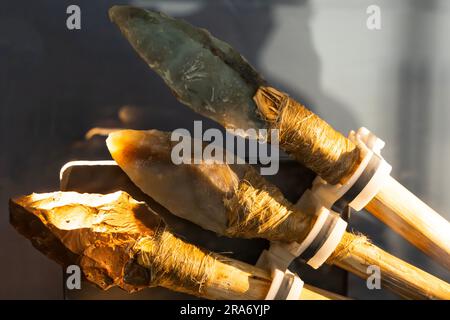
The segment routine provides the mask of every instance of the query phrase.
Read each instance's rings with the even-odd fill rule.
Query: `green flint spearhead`
[[[207,30],[195,27],[184,21],[169,17],[161,13],[128,6],[114,6],[109,11],[110,19],[115,23],[137,52],[157,74],[163,78],[166,84],[170,87],[177,99],[199,113],[214,120],[229,129],[261,129],[266,127],[253,100],[254,95],[259,86],[265,84],[264,80],[248,63],[245,59],[228,44],[212,36]]]

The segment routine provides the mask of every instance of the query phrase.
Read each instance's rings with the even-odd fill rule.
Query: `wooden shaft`
[[[376,196],[366,207],[368,211],[418,248],[450,270],[450,223],[431,208],[424,203],[392,177],[389,177],[381,190]]]
[[[242,262],[231,259],[221,260],[217,260],[214,272],[206,284],[203,296],[209,299],[231,299],[229,300],[239,299],[260,300],[265,298],[269,289],[271,282],[271,277],[268,271],[252,266]],[[305,285],[298,300],[341,300],[346,298],[337,294],[333,293],[307,285]]]
[[[319,288],[306,284],[304,284],[304,287],[302,292],[301,293],[299,300],[323,300],[324,296],[326,299],[333,300],[350,300],[350,298]]]
[[[393,256],[366,240],[362,241],[360,237],[350,233],[346,233],[337,250],[340,254],[331,258],[330,262],[366,280],[369,275],[367,270],[369,266],[376,266],[380,267],[382,286],[408,299],[450,299],[450,285],[443,281]],[[210,299],[264,299],[268,291],[271,281],[269,272],[235,260],[229,259],[217,262],[214,272],[206,286],[203,297]],[[342,296],[306,285],[301,293],[300,300],[346,299]]]
[[[156,243],[153,239],[141,240],[138,246],[140,250],[136,261],[142,267],[147,268],[152,279],[152,286],[158,285],[175,291],[182,292],[209,299],[216,299],[235,300],[239,299],[250,300],[260,300],[265,298],[269,290],[272,280],[269,271],[229,258],[203,250],[174,236],[169,231],[164,231],[164,233]],[[341,299],[345,298],[321,289],[308,286],[303,288],[298,300],[318,300]],[[162,269],[157,266],[161,260],[164,265]],[[157,257],[151,252],[156,249],[158,253]],[[126,274],[134,274],[133,271]]]
[[[338,256],[332,256],[328,262],[336,265],[366,280],[371,273],[367,271],[369,266],[376,266],[380,268],[381,284],[385,287],[405,298],[412,299],[442,299],[446,300],[450,299],[450,285],[443,281],[393,256],[381,249],[360,237],[350,233],[346,233],[341,243],[335,252],[341,252]]]
[[[365,236],[345,232],[345,233],[339,244],[327,262],[327,263],[336,265],[364,279],[370,275],[367,272],[369,266],[379,266],[381,273],[381,280],[386,288],[399,295],[411,299],[450,299],[450,285],[443,281],[413,266],[406,262],[391,255],[370,242]],[[296,206],[304,212],[314,211],[313,200],[308,198],[312,194],[308,192]]]

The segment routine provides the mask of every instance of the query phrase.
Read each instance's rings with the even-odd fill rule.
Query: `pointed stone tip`
[[[117,23],[118,18],[122,16],[123,18],[123,14],[127,6],[123,6],[115,5],[108,10],[108,15],[111,22]]]
[[[106,144],[108,149],[113,157],[114,158],[123,151],[124,147],[127,145],[133,145],[132,141],[131,140],[134,135],[132,130],[118,130],[120,131],[116,131],[109,134],[107,139],[106,140]]]
[[[51,196],[55,196],[59,192],[54,192],[52,193],[34,193],[27,195],[21,195],[13,197],[9,199],[9,203],[10,207],[13,206],[19,207],[27,211],[34,208],[40,201],[47,198]]]
[[[117,6],[112,6],[108,11],[109,19],[113,22],[119,25],[123,24],[123,23],[131,17],[133,12],[137,10],[143,10],[141,9],[135,8],[131,6],[119,6],[115,5]]]
[[[143,152],[146,140],[146,132],[144,131],[127,129],[128,130],[121,130],[113,132],[109,134],[106,140],[106,144],[109,151],[113,159],[121,166],[136,160],[145,156],[144,152]]]
[[[122,167],[137,161],[152,159],[159,159],[167,162],[170,160],[171,150],[170,133],[156,130],[134,130],[128,129],[110,133],[106,141],[107,147],[111,155],[118,165]]]
[[[9,202],[11,203],[18,204],[22,202],[27,196],[23,195],[18,195],[20,196],[17,196],[9,198]]]
[[[140,14],[141,15],[146,13],[147,12],[143,9],[137,8],[132,6],[124,5],[115,5],[109,9],[108,14],[111,21],[116,24],[121,25],[128,20]]]

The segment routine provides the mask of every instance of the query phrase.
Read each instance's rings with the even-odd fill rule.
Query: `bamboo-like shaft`
[[[347,232],[329,262],[362,278],[367,280],[369,266],[379,266],[382,285],[405,298],[412,299],[450,299],[450,285],[439,279],[395,257],[374,245],[365,239]],[[222,260],[217,260],[215,268],[206,284],[206,288],[201,294],[204,298],[213,299],[264,299],[268,291],[271,281],[269,272],[232,259]],[[315,300],[330,299],[343,299],[338,295],[306,286],[298,300],[311,299]],[[168,288],[180,291],[180,287],[174,288]]]
[[[299,300],[322,300],[326,299],[333,300],[350,300],[351,298],[346,297],[317,287],[306,284],[304,284],[303,290],[301,293]]]
[[[176,237],[166,230],[156,243],[152,239],[148,240],[151,245],[146,245],[147,240],[141,240],[145,244],[137,246],[141,248],[137,260],[138,264],[148,269],[149,273],[159,280],[151,285],[157,284],[172,290],[187,293],[209,299],[222,299],[233,300],[237,299],[252,300],[260,300],[265,298],[269,290],[272,280],[269,270],[257,267],[229,258],[203,250]],[[312,287],[305,287],[297,300],[313,299],[314,300],[343,299],[343,297]],[[158,267],[159,261],[163,263],[163,268]],[[155,257],[152,253],[155,249],[158,253]]]
[[[450,223],[428,206],[392,177],[389,177],[378,194],[366,207],[368,211],[418,248],[429,255],[434,259],[450,270]]]
[[[200,249],[193,245],[173,236],[169,231],[164,231],[164,235],[156,243],[158,256],[151,253],[155,248],[154,240],[149,240],[152,246],[141,245],[137,260],[138,264],[148,269],[150,274],[159,280],[154,284],[176,291],[182,292],[209,299],[215,299],[234,300],[238,299],[251,300],[260,300],[265,298],[269,290],[272,280],[270,271]],[[306,286],[302,291],[297,300],[318,300],[343,299],[345,298],[311,286]],[[163,269],[157,268],[158,260],[164,263]],[[202,281],[199,279],[199,269]],[[165,271],[161,277],[161,270]]]
[[[443,281],[401,260],[393,256],[367,241],[361,241],[354,235],[350,233],[346,233],[337,251],[347,250],[347,254],[341,255],[337,260],[333,256],[329,261],[342,268],[365,279],[370,275],[367,270],[368,266],[378,266],[380,269],[381,285],[406,298],[411,299],[450,299],[450,285]],[[344,244],[345,248],[341,248]]]
[[[265,298],[269,289],[271,282],[271,277],[268,271],[232,259],[228,259],[224,261],[217,261],[215,270],[207,284],[203,294],[205,298],[212,299],[231,299],[260,300]],[[305,285],[298,300],[341,300],[346,298],[337,294],[333,293],[307,285]]]

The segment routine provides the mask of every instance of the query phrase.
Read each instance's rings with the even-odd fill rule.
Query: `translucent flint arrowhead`
[[[246,130],[250,128],[256,129],[265,128],[264,123],[259,116],[256,106],[252,99],[257,89],[264,81],[242,56],[226,43],[215,38],[206,30],[195,27],[184,21],[171,18],[161,13],[128,6],[114,6],[109,11],[110,19],[118,25],[123,34],[148,65],[161,76],[179,100],[197,112],[218,122],[227,128],[237,128]]]

